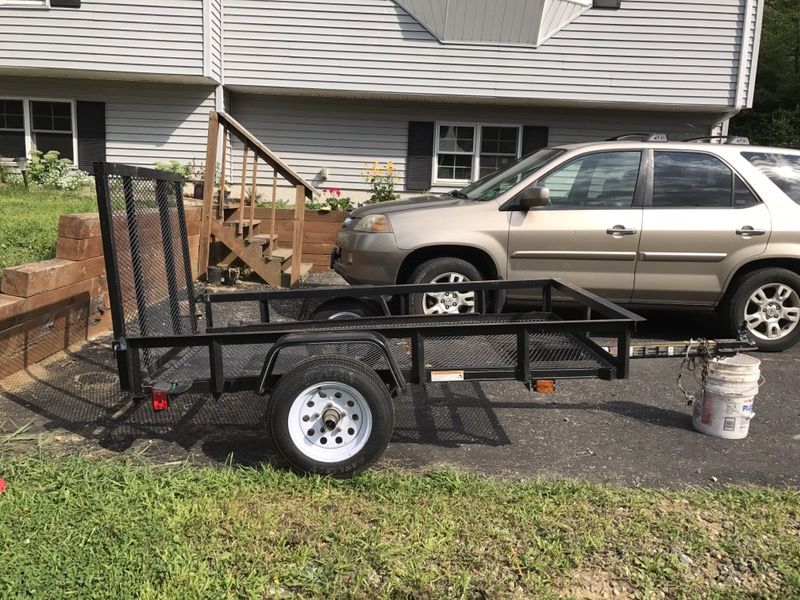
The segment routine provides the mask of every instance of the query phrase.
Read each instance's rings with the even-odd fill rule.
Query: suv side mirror
[[[549,188],[545,187],[536,187],[532,186],[525,189],[519,194],[518,198],[519,206],[524,210],[546,206],[550,203],[550,195]]]

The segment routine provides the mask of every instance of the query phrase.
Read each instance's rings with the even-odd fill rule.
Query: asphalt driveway
[[[460,383],[414,388],[396,401],[396,426],[393,440],[380,465],[397,465],[413,469],[444,465],[501,477],[578,478],[626,485],[669,486],[744,483],[797,487],[800,483],[800,346],[781,354],[758,354],[766,381],[755,403],[756,414],[748,438],[738,441],[719,440],[693,431],[690,410],[676,387],[679,359],[635,360],[629,381],[562,381],[553,395],[531,395],[518,383]],[[0,381],[0,436],[27,425],[27,433],[48,433],[52,442],[63,445],[69,451],[134,452],[164,463],[189,458],[203,462],[232,461],[245,464],[276,460],[264,419],[266,400],[252,393],[231,394],[218,401],[196,396],[181,398],[167,411],[155,414],[147,403],[133,406],[119,390],[108,337],[81,346]],[[718,336],[717,323],[710,313],[647,313],[648,322],[639,328],[635,339],[672,340]]]

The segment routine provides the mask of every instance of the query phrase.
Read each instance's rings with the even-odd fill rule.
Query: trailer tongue
[[[95,169],[116,354],[121,387],[138,400],[151,395],[155,410],[163,410],[181,394],[205,393],[217,398],[226,393],[248,390],[270,395],[268,419],[276,447],[292,466],[302,471],[349,477],[378,459],[391,438],[393,423],[392,397],[410,385],[462,381],[518,380],[536,391],[550,391],[558,378],[626,379],[631,358],[698,355],[751,349],[748,342],[724,341],[707,344],[632,346],[631,330],[642,318],[602,298],[560,280],[496,281],[375,287],[355,286],[235,293],[206,293],[193,280],[180,179],[168,173],[98,162]],[[411,294],[455,292],[475,294],[476,312],[472,314],[430,316],[404,315]],[[528,289],[542,300],[536,310],[498,314],[489,311],[494,298],[512,289]],[[553,297],[568,298],[577,317],[565,318],[553,310]],[[332,312],[324,307],[348,305],[356,308]],[[365,306],[376,316],[362,317]],[[285,314],[294,307],[298,310],[292,319]]]

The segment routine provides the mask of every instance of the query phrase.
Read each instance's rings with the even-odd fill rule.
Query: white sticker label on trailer
[[[464,371],[431,371],[431,382],[447,382],[464,381]]]

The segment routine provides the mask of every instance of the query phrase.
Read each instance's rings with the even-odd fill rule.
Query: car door
[[[516,279],[557,277],[600,294],[614,301],[626,302],[630,300],[634,282],[635,265],[641,228],[644,180],[641,179],[642,152],[638,150],[619,150],[584,154],[560,166],[537,181],[535,185],[549,188],[550,202],[548,206],[512,214],[509,236],[509,276]]]
[[[718,301],[727,277],[736,267],[747,259],[765,251],[771,228],[771,219],[768,209],[733,170],[717,156],[701,151],[655,150],[653,161],[652,185],[646,195],[639,257],[633,301],[645,303],[711,305]]]

